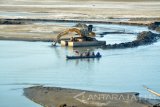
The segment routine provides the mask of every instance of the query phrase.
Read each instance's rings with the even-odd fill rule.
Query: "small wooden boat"
[[[66,59],[83,59],[86,58],[84,59],[91,58],[101,58],[103,56],[99,55],[96,55],[92,56],[66,56]]]

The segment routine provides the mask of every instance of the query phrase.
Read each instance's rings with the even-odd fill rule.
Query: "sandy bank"
[[[55,40],[56,40],[56,36],[61,32],[68,28],[70,28],[69,27],[61,25],[51,24],[47,25],[43,24],[42,23],[49,22],[59,22],[63,23],[64,22],[83,23],[96,23],[101,24],[99,23],[106,24],[118,24],[131,25],[144,26],[148,26],[152,25],[152,27],[154,27],[154,23],[153,25],[149,23],[148,24],[144,23],[133,23],[126,21],[128,22],[117,22],[99,21],[88,21],[70,20],[59,20],[41,19],[3,19],[0,20],[1,24],[0,29],[1,30],[0,35],[0,40],[13,40],[32,41],[38,41],[51,42]],[[112,49],[123,48],[136,47],[138,46],[150,44],[155,42],[159,39],[159,35],[151,32],[149,32],[141,35],[143,35],[142,38],[140,33],[137,37],[141,37],[140,41],[139,39],[134,41],[124,43],[116,44],[110,45],[112,44],[108,44],[104,46],[103,45],[103,49]],[[69,34],[61,38],[67,38],[71,36],[72,35],[70,32]],[[42,24],[36,24],[36,22],[42,22],[40,23]],[[157,26],[159,26],[159,21],[158,24]],[[150,20],[149,18],[148,20]]]
[[[0,11],[3,12],[10,12],[14,13],[8,16],[7,14],[1,16],[1,18],[34,18],[56,19],[78,19],[82,20],[86,19],[93,20],[95,19],[104,20],[104,21],[110,17],[121,18],[142,17],[160,17],[160,1],[158,0],[151,0],[153,1],[145,0],[113,0],[115,1],[107,0],[57,0],[47,0],[43,1],[31,0],[14,0],[10,1],[2,0],[0,2]],[[22,14],[16,13],[15,15],[14,12],[22,12]],[[26,11],[27,15],[23,15]],[[13,15],[12,16],[12,17],[9,16]]]
[[[153,1],[145,0],[95,0],[46,0],[45,1],[39,0],[11,0],[13,1],[5,0],[1,0],[0,3],[0,18],[11,18],[9,19],[16,18],[24,18],[28,19],[32,18],[36,19],[40,18],[41,19],[49,19],[64,20],[62,19],[68,20],[72,19],[73,20],[77,19],[82,20],[92,20],[105,21],[109,20],[113,18],[144,18],[142,17],[149,18],[159,18],[160,16],[160,1],[158,0],[151,0]],[[127,19],[122,19],[123,21]]]
[[[47,25],[47,26],[43,24],[13,24],[5,25],[7,24],[4,24],[0,25],[0,40],[14,40],[31,41],[42,41],[46,42],[53,41],[58,33],[62,32],[63,30],[67,28],[66,26],[62,26],[51,24],[53,25]]]
[[[50,22],[54,21],[59,22],[72,22],[95,23],[117,24],[138,25],[148,25],[153,22],[158,21],[160,21],[160,1],[158,0],[151,0],[153,1],[145,0],[114,0],[116,1],[108,0],[53,0],[44,0],[46,1],[40,0],[11,0],[13,1],[7,0],[1,0],[0,3],[0,40],[15,40],[38,41],[52,41],[57,33],[54,32],[61,32],[64,28],[64,27],[59,29],[59,27],[58,26],[40,25],[40,26],[32,24],[34,22],[40,21],[45,22],[50,21]]]
[[[72,89],[63,88],[55,87],[50,87],[34,86],[36,87],[25,88],[24,91],[24,95],[31,100],[45,107],[58,107],[61,105],[65,104],[69,107],[99,107],[97,106],[104,107],[145,107],[150,107],[159,102],[159,100],[151,101],[151,100],[138,97],[139,93],[135,92],[117,93],[110,93],[98,92],[82,90]]]

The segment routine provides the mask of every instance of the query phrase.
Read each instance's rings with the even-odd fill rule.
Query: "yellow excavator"
[[[65,30],[57,35],[56,40],[54,42],[53,46],[57,46],[55,45],[61,41],[61,37],[66,35],[70,33],[71,32],[75,32],[78,36],[79,34],[79,38],[86,40],[88,39],[86,38],[94,38],[95,37],[95,33],[93,32],[92,31],[92,27],[94,26],[90,25],[86,28],[87,27],[76,27],[70,28],[66,30]],[[69,39],[72,39],[74,42],[75,38],[73,37],[71,38]]]

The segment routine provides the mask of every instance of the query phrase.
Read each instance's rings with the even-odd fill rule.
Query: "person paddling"
[[[100,56],[100,54],[101,53],[97,52],[96,56]]]

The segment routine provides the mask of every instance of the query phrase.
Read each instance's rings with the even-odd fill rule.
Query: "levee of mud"
[[[81,90],[76,89],[72,89],[56,87],[47,87],[39,86],[35,86],[33,87],[25,88],[24,91],[24,95],[31,100],[45,107],[152,107],[160,102],[159,100],[154,100],[142,98],[139,97],[139,93],[135,92],[116,93],[97,92],[93,91]]]
[[[108,24],[114,24],[129,25],[134,25],[143,26],[147,26],[154,22],[154,20],[149,22],[149,23],[144,22],[146,21],[106,21],[90,20],[82,20],[84,21],[80,20],[69,20],[57,19],[59,20],[55,19],[26,19],[22,18],[24,19],[0,19],[0,24],[24,24],[38,22],[66,22],[81,23],[93,23]],[[159,20],[158,18],[157,20]]]
[[[129,42],[122,43],[116,44],[109,44],[101,47],[104,49],[119,49],[128,48],[132,48],[144,45],[148,45],[153,43],[157,41],[159,38],[160,40],[160,34],[156,34],[151,32],[152,31],[144,31],[139,34],[138,35],[136,40]]]

